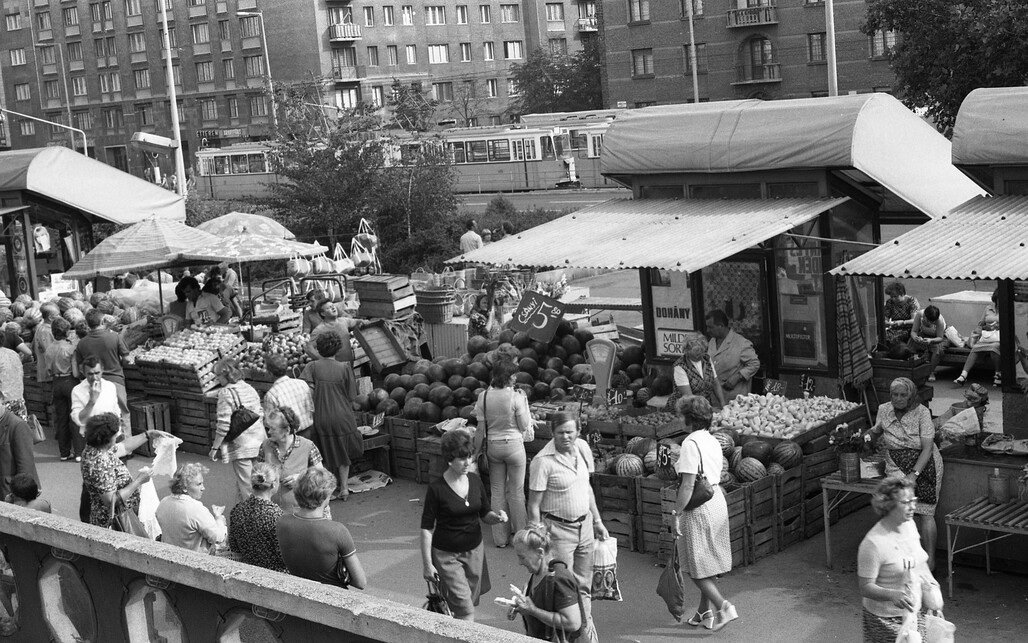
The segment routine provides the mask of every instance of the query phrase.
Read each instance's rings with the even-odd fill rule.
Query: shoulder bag
[[[426,596],[426,601],[423,607],[429,611],[449,616],[453,615],[445,599],[440,592],[438,581],[427,580],[428,588],[428,593]]]
[[[38,444],[43,442],[47,439],[43,429],[38,419],[35,414],[29,414],[27,421],[28,424],[33,436],[33,443]]]
[[[544,625],[542,636],[536,636],[555,643],[570,643],[579,639],[587,627],[588,619],[580,594],[578,594],[578,603],[581,614],[582,625],[577,631],[568,632],[562,628],[558,629],[548,625]],[[563,565],[567,572],[567,564],[553,559],[550,563],[549,573],[542,578],[544,596],[541,608],[551,612],[557,612],[554,605],[555,601],[556,565]]]
[[[684,510],[692,510],[704,504],[713,497],[713,488],[704,474],[702,453],[696,440],[685,440],[692,442],[697,450],[699,461],[699,468],[691,497]]]
[[[233,388],[228,389],[234,398],[236,407],[231,416],[229,429],[224,439],[224,442],[232,442],[259,420],[260,416],[254,411],[242,405],[241,399],[237,391]]]
[[[489,463],[487,453],[488,442],[487,425],[487,396],[488,390],[482,391],[483,418],[482,427],[480,427],[482,434],[481,448],[477,457],[478,472],[480,476],[488,474],[489,468]]]
[[[114,497],[111,508],[111,520],[110,529],[149,539],[150,537],[143,524],[136,513],[121,498],[119,491],[114,492]]]
[[[529,426],[525,430],[521,431],[523,440],[526,443],[531,442],[535,440],[535,432],[534,423],[531,418],[531,414],[530,413]],[[515,402],[516,398],[512,398],[512,404],[516,403]],[[514,410],[515,417],[516,419],[516,410]],[[526,404],[527,406],[527,399]]]

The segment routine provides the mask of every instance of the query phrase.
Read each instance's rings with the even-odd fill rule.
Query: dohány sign
[[[696,332],[692,312],[692,297],[687,273],[659,270],[651,272],[651,282],[652,308],[657,349],[658,355],[671,356],[679,356],[684,354],[684,345],[687,339]]]
[[[557,327],[565,312],[564,304],[558,300],[534,291],[526,291],[512,315],[511,328],[518,332],[526,332],[532,339],[546,344],[554,337]]]

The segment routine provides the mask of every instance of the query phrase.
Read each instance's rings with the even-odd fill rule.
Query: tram
[[[196,188],[200,193],[209,198],[230,200],[271,196],[271,186],[279,180],[278,175],[271,171],[267,155],[271,148],[268,144],[259,142],[248,142],[235,144],[220,148],[206,148],[196,151]]]

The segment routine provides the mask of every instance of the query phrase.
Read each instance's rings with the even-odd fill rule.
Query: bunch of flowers
[[[860,453],[869,454],[873,448],[873,440],[870,432],[863,432],[858,429],[850,427],[848,423],[840,423],[829,435],[829,444],[834,447],[837,452]]]

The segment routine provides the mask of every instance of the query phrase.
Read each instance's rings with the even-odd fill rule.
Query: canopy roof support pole
[[[36,300],[37,286],[37,272],[36,267],[34,242],[32,233],[30,215],[27,209],[22,212],[22,236],[24,244],[26,261],[26,270],[28,282],[28,295]]]

